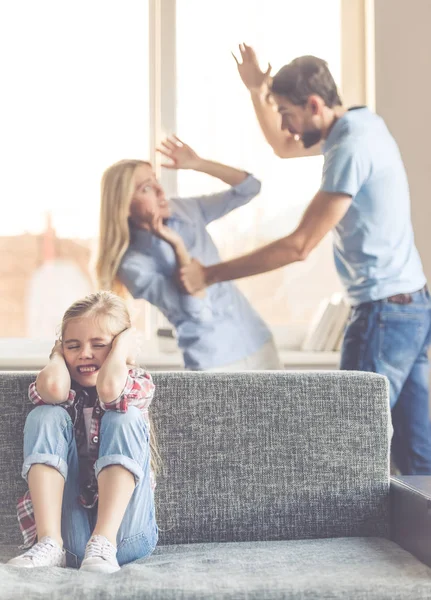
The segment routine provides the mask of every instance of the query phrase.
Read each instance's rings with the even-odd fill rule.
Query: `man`
[[[249,89],[258,120],[266,138],[279,156],[288,157],[317,154],[322,143],[324,162],[321,187],[309,204],[297,228],[289,235],[239,258],[205,267],[195,261],[177,274],[184,291],[191,293],[215,283],[259,274],[305,259],[329,231],[333,231],[335,264],[352,306],[352,313],[344,337],[341,360],[341,369],[372,371],[388,376],[394,431],[392,443],[393,458],[401,474],[431,474],[431,430],[429,416],[427,351],[431,340],[431,303],[419,255],[415,246],[411,221],[408,182],[398,147],[382,119],[364,107],[343,108],[333,77],[325,62],[313,56],[300,57],[281,69],[270,82],[270,66],[265,74],[260,69],[251,47],[241,46],[242,63],[237,62],[242,80]],[[268,98],[278,106],[278,115]]]

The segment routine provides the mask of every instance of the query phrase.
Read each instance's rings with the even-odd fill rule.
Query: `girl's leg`
[[[34,464],[31,468],[28,474],[28,484],[33,506],[38,541],[47,536],[55,540],[60,547],[63,547],[63,541],[61,533],[61,518],[62,502],[64,487],[64,478],[55,468],[44,464]]]
[[[78,499],[80,494],[79,469],[79,462],[76,443],[74,438],[69,449],[68,464],[68,475],[65,483],[63,499],[61,521],[63,542],[66,553],[67,566],[75,568],[79,567],[84,557],[86,545],[91,535],[91,529],[90,522],[93,510],[84,508],[80,503]]]
[[[45,405],[34,408],[28,415],[24,431],[24,455],[23,476],[28,480],[36,524],[36,528],[39,540],[45,536],[51,537],[66,549],[67,566],[79,566],[85,551],[85,546],[91,534],[87,511],[78,503],[79,489],[79,467],[77,451],[72,422],[69,415],[61,406]]]
[[[117,557],[120,565],[150,554],[157,543],[157,528],[154,515],[154,502],[150,484],[150,459],[148,427],[137,407],[129,407],[127,413],[105,412],[101,424],[99,458],[95,466],[99,489],[99,501],[97,523],[93,534],[105,537],[118,547]]]
[[[61,513],[64,484],[68,470],[68,454],[69,446],[73,438],[73,426],[69,415],[61,406],[36,406],[27,417],[24,430],[24,462],[22,472],[23,477],[27,479],[33,506],[37,535],[39,540],[45,536],[49,536],[62,546],[63,542],[61,534]]]
[[[155,516],[154,495],[150,483],[150,466],[148,460],[148,466],[144,468],[144,474],[136,487],[133,493],[117,535],[117,559],[120,565],[126,564],[135,560],[149,556],[153,551],[156,546],[158,538],[158,529]],[[149,458],[149,443],[147,449]]]
[[[99,496],[97,520],[93,535],[103,535],[115,546],[117,542],[117,534],[125,512],[133,493],[135,486],[135,479],[133,474],[122,466],[118,465],[114,465],[103,468],[98,477],[98,484]]]
[[[24,461],[22,475],[28,481],[35,526],[38,541],[24,554],[11,560],[10,564],[20,567],[53,566],[66,566],[66,554],[63,549],[62,522],[62,508],[64,510],[65,481],[78,469],[72,422],[69,415],[61,406],[37,406],[28,415],[24,431]],[[34,543],[30,535],[29,542]],[[28,519],[32,521],[30,512]]]

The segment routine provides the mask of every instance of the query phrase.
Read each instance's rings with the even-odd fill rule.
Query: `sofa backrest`
[[[291,539],[348,536],[384,536],[388,534],[389,453],[390,417],[387,380],[379,375],[353,372],[285,372],[203,373],[181,372],[155,373],[156,394],[151,408],[164,468],[158,477],[156,491],[157,517],[160,530],[160,543],[180,543]],[[27,399],[27,389],[35,374],[2,372],[0,376],[0,543],[21,543],[14,503],[25,488],[20,476],[24,419],[31,407]]]

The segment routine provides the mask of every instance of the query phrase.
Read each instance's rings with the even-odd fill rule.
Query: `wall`
[[[431,0],[375,0],[374,5],[375,51],[375,75],[376,111],[383,117],[398,143],[405,163],[410,185],[412,205],[412,217],[416,241],[429,283],[431,283],[431,203],[430,199],[431,181],[431,155],[429,145],[431,134],[430,104],[431,92],[431,37],[429,33],[429,25],[431,21]]]
[[[429,31],[431,20],[431,0],[375,0],[374,6],[375,24],[375,72],[376,110],[385,120],[399,145],[408,174],[411,192],[412,206],[412,216],[417,245],[423,261],[426,274],[431,283],[431,203],[430,199],[431,185],[431,154],[429,145],[431,137],[430,101],[431,97],[431,37]]]

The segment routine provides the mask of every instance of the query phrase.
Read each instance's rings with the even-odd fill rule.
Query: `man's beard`
[[[301,138],[304,148],[309,148],[315,145],[320,142],[322,138],[322,134],[320,130],[316,129],[306,131],[302,134]]]

